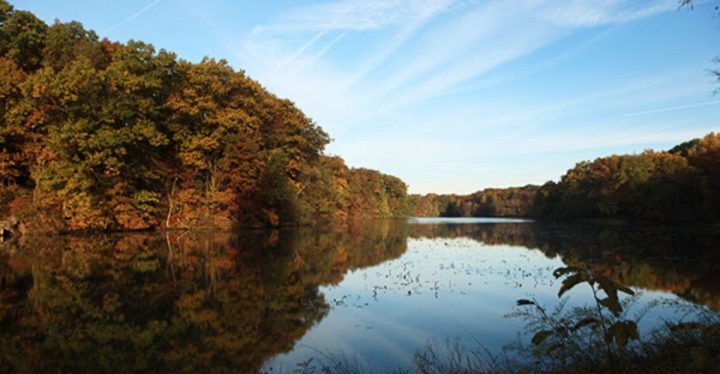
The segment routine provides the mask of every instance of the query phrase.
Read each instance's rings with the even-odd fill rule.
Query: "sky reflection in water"
[[[547,306],[556,305],[559,285],[551,271],[564,264],[579,265],[643,292],[632,314],[640,310],[649,302],[665,297],[695,301],[716,310],[720,309],[720,288],[718,278],[717,232],[677,228],[593,225],[550,225],[509,220],[432,220],[408,224],[401,220],[359,222],[323,227],[276,231],[253,231],[234,234],[185,232],[147,233],[98,236],[25,237],[0,244],[0,371],[42,372],[131,371],[293,371],[299,361],[339,355],[381,371],[409,365],[415,353],[432,340],[439,342],[455,338],[482,345],[494,353],[516,338],[524,323],[508,316],[518,298],[535,298]],[[657,325],[664,319],[675,320],[679,313],[665,308],[655,308],[642,321],[641,330]],[[590,301],[588,290],[580,286],[568,293],[572,306]]]
[[[588,247],[608,251],[616,242],[608,241],[608,247],[602,248],[602,235],[612,235],[621,242],[623,233],[630,228],[633,237],[647,235],[653,241],[666,242],[675,235],[653,228],[603,227],[547,227],[520,219],[468,218],[411,218],[406,252],[402,256],[371,267],[348,272],[340,284],[321,287],[321,292],[331,307],[330,313],[297,342],[293,351],[275,357],[265,365],[265,369],[290,368],[310,357],[321,358],[325,356],[353,360],[377,370],[388,371],[398,367],[411,367],[413,355],[431,342],[442,342],[457,338],[472,346],[482,345],[493,353],[500,352],[503,346],[516,340],[524,322],[508,317],[518,298],[535,298],[543,305],[554,306],[559,302],[557,295],[560,282],[552,276],[553,270],[566,264],[560,254],[539,250],[530,237],[541,237],[570,242],[576,230],[597,239]],[[640,294],[629,310],[629,316],[645,313],[640,325],[641,330],[648,330],[667,320],[679,319],[680,313],[661,306],[645,311],[648,305],[663,298],[677,299],[673,289],[664,289],[661,284],[630,284]],[[590,290],[580,287],[567,294],[570,306],[591,303]],[[607,263],[595,258],[586,265],[595,264],[622,272],[623,264]],[[633,262],[627,272],[646,271],[653,264]],[[679,249],[666,246],[654,249],[665,251]],[[664,277],[656,273],[647,278]],[[631,240],[624,246],[632,246]],[[685,286],[686,278],[679,286]]]

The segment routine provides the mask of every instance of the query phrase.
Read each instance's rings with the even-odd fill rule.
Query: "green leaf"
[[[542,330],[544,331],[540,331],[533,336],[532,341],[531,339],[532,344],[537,345],[541,344],[542,342],[550,336],[553,335],[553,332],[548,330]]]

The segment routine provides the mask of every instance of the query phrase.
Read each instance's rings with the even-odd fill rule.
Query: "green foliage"
[[[45,44],[45,39],[47,30],[47,26],[30,12],[14,10],[11,6],[3,1],[0,5],[0,49],[0,55],[5,56],[13,61],[25,71],[31,71],[37,69],[41,64],[43,58],[42,54]]]
[[[276,226],[280,224],[280,219],[286,219],[293,220],[295,215],[295,203],[296,191],[290,184],[286,176],[286,172],[288,165],[288,160],[283,152],[278,151],[272,153],[264,169],[261,177],[259,183],[262,194],[261,196],[263,205],[273,212],[277,212],[276,216],[271,216],[270,220],[272,224]]]
[[[703,138],[689,141],[679,145],[666,152],[647,151],[633,155],[615,155],[599,158],[593,161],[582,161],[563,175],[558,183],[549,182],[541,186],[530,185],[518,188],[488,189],[466,196],[442,195],[413,196],[414,215],[425,216],[456,216],[535,217],[543,219],[606,218],[622,218],[658,221],[698,221],[715,222],[720,221],[720,141],[720,135],[711,132]]]
[[[354,171],[328,162],[322,152],[330,137],[290,102],[276,97],[223,60],[205,59],[196,65],[179,59],[173,54],[136,40],[121,44],[98,39],[97,35],[76,22],[47,25],[28,12],[18,11],[3,0],[0,4],[0,180],[3,186],[18,186],[32,192],[32,205],[11,213],[28,217],[31,210],[53,211],[69,230],[147,229],[152,227],[185,228],[207,226],[228,228],[235,222],[257,225],[286,225],[314,221],[320,216],[394,216],[407,214],[405,185],[400,180],[372,171]]]
[[[526,217],[532,215],[534,199],[538,190],[537,186],[528,185],[523,187],[502,189],[496,188],[485,189],[466,196],[450,195],[439,195],[431,194],[424,196],[413,196],[413,215],[418,216],[467,217]]]
[[[714,364],[710,362],[717,354],[717,333],[720,329],[716,315],[712,314],[705,322],[683,322],[669,325],[667,330],[656,330],[649,339],[642,341],[638,327],[639,317],[628,319],[624,310],[627,301],[621,301],[617,293],[621,292],[633,296],[632,290],[585,268],[571,266],[557,269],[553,273],[556,278],[564,278],[558,294],[559,297],[577,285],[584,283],[589,286],[593,297],[593,303],[564,313],[564,300],[554,312],[548,312],[533,300],[521,299],[516,302],[520,310],[511,315],[527,319],[532,349],[526,352],[521,344],[519,348],[522,352],[532,354],[537,365],[532,371],[545,372],[578,372],[590,370],[600,372],[632,372],[641,367],[658,369],[662,372],[675,372],[680,369],[690,367],[696,370],[710,370]],[[700,336],[681,335],[693,331],[702,332]],[[512,370],[524,371],[520,365]]]
[[[606,353],[608,360],[613,360],[617,354],[617,350],[625,348],[630,340],[639,340],[636,321],[623,318],[623,309],[618,292],[634,295],[633,291],[603,276],[597,275],[584,268],[570,266],[556,269],[552,274],[557,278],[563,278],[558,294],[561,297],[576,286],[582,284],[586,284],[590,287],[595,305],[580,312],[564,316],[555,316],[550,314],[534,301],[523,299],[517,301],[518,307],[532,308],[532,312],[522,312],[518,315],[539,321],[531,340],[532,344],[541,348],[536,353],[555,358],[562,358],[566,350],[576,349],[578,342],[584,341],[589,338],[593,345],[592,349],[602,348]]]

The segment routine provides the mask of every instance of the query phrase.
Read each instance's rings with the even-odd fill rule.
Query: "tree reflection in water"
[[[673,228],[662,226],[640,226],[585,224],[564,224],[554,225],[535,223],[499,223],[470,225],[442,224],[420,225],[409,234],[414,237],[447,238],[467,237],[488,245],[511,245],[541,250],[547,257],[559,256],[565,264],[586,268],[596,273],[607,277],[620,284],[643,289],[670,292],[688,300],[706,305],[716,311],[720,310],[720,253],[717,246],[720,241],[720,231],[715,228]]]
[[[386,222],[369,227],[340,226],[324,230],[301,230],[294,232],[258,232],[237,236],[214,233],[171,232],[166,234],[143,234],[33,239],[4,248],[1,259],[0,371],[42,372],[149,371],[257,371],[264,361],[272,355],[289,350],[305,331],[326,315],[329,307],[318,290],[319,285],[337,283],[350,268],[369,266],[402,254],[405,249],[405,238]]]
[[[718,234],[698,235],[692,231],[603,226],[548,226],[530,223],[409,225],[401,221],[386,220],[281,231],[258,231],[235,234],[183,232],[25,238],[1,245],[0,259],[0,371],[33,372],[142,371],[258,371],[271,356],[290,351],[298,340],[331,310],[319,288],[340,283],[349,270],[363,268],[401,257],[407,248],[408,238],[442,238],[465,237],[487,244],[505,244],[537,249],[550,257],[559,255],[566,264],[586,267],[621,284],[647,289],[666,290],[717,309],[720,305],[720,286],[715,269],[719,254],[713,251]]]

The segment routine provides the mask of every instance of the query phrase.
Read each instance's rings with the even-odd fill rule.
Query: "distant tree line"
[[[400,180],[373,170],[348,168],[341,158],[325,156],[322,151],[331,138],[289,101],[275,97],[241,71],[236,71],[223,60],[205,59],[199,63],[189,63],[164,50],[156,51],[153,46],[136,40],[123,44],[100,38],[77,22],[46,24],[29,12],[17,10],[4,0],[0,0],[0,213],[18,216],[28,229],[85,230],[145,229],[156,227],[181,228],[203,226],[228,227],[237,222],[256,225],[278,225],[302,223],[324,217],[371,216],[384,217],[408,214],[405,184]]]
[[[578,163],[561,177],[559,182],[549,182],[541,186],[529,185],[524,187],[501,189],[486,189],[466,196],[452,195],[412,195],[413,215],[425,216],[471,217],[476,216],[507,217],[534,217],[544,219],[605,218],[623,218],[662,221],[698,221],[715,222],[720,221],[720,133],[711,133],[700,139],[695,139],[663,152],[649,151],[632,155],[614,155]]]

